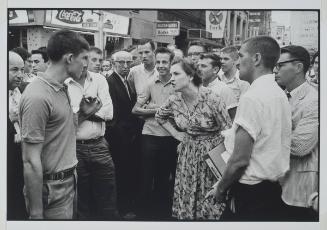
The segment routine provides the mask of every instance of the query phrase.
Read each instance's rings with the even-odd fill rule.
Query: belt
[[[103,137],[101,135],[101,137],[93,139],[81,140],[79,140],[75,141],[79,144],[91,144],[99,142],[101,140],[102,140]]]
[[[66,169],[56,173],[50,174],[44,174],[43,177],[44,180],[63,180],[68,178],[72,176],[73,174],[74,176],[76,166],[73,167],[68,169]]]

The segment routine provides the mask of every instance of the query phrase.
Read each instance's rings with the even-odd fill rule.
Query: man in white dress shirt
[[[99,103],[99,110],[86,119],[78,124],[76,135],[76,149],[78,161],[77,169],[78,179],[78,218],[83,219],[110,220],[118,218],[118,214],[116,206],[116,188],[115,169],[111,154],[109,151],[109,146],[104,136],[106,128],[105,122],[111,120],[113,116],[113,110],[112,101],[109,92],[109,88],[105,77],[98,73],[87,71],[85,65],[81,78],[76,80],[71,78],[66,81],[68,88],[68,92],[71,99],[71,103],[74,113],[78,112],[81,103]],[[94,59],[97,59],[91,67],[91,71],[96,71],[99,61],[103,57],[98,57],[97,53],[93,47],[89,52]]]
[[[230,219],[234,220],[251,221],[263,221],[280,220],[281,209],[282,205],[281,194],[281,187],[278,181],[289,169],[290,157],[291,129],[291,111],[287,98],[285,94],[275,81],[272,71],[280,56],[280,49],[278,44],[273,38],[266,36],[259,36],[246,40],[243,44],[239,52],[240,58],[240,78],[249,82],[251,85],[248,91],[241,97],[233,125],[235,132],[235,146],[224,173],[216,189],[216,201],[221,202],[225,199],[227,190],[234,203],[235,213]]]

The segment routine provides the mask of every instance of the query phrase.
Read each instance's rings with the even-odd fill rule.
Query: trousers
[[[177,155],[177,149],[178,141],[171,136],[159,137],[161,136],[142,135],[141,170],[139,195],[138,204],[138,216],[148,219],[154,218],[157,219],[163,219],[171,217],[173,189],[175,178]]]
[[[86,144],[77,143],[76,147],[77,151],[78,164],[77,166],[78,182],[77,184],[78,192],[77,213],[78,219],[99,220],[111,220],[118,219],[118,214],[116,205],[117,201],[115,171],[115,167],[109,150],[109,146],[107,142],[104,138],[100,138],[96,143]]]

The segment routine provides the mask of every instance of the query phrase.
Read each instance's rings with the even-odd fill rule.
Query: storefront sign
[[[212,38],[223,38],[225,28],[227,13],[227,11],[206,11],[206,30],[212,33]]]
[[[127,17],[110,13],[106,12],[103,12],[103,31],[106,32],[115,33],[117,34],[128,35],[129,23],[129,17]]]
[[[89,30],[98,30],[99,15],[95,13],[94,12],[93,14],[91,10],[74,10],[67,9],[63,10],[47,10],[46,15],[46,22],[53,25],[57,25],[74,28],[81,28]]]
[[[180,32],[180,22],[178,21],[163,21],[161,22],[157,22],[156,27],[156,35],[159,36],[179,36]]]
[[[25,10],[9,10],[8,13],[9,20],[9,24],[23,23],[27,23],[29,22],[28,17],[27,11]]]
[[[56,16],[56,19],[65,23],[72,24],[79,24],[83,22],[83,18],[84,12],[81,10],[59,10]]]

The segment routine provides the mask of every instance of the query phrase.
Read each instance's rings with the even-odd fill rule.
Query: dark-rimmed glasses
[[[277,63],[275,66],[278,71],[284,64],[289,63],[296,61],[301,61],[301,59],[292,59],[290,60],[289,60]]]

